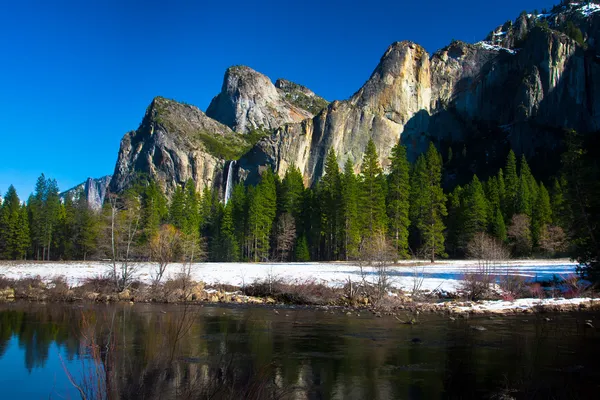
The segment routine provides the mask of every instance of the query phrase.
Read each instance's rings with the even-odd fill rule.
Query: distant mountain
[[[221,92],[212,101],[205,114],[195,107],[160,98],[154,99],[137,131],[128,133],[122,141],[111,190],[120,191],[127,187],[138,173],[155,178],[168,194],[189,179],[194,180],[198,189],[208,186],[223,190],[229,170],[239,180],[255,182],[265,168],[272,167],[281,177],[291,164],[300,168],[308,185],[322,177],[324,158],[330,148],[335,149],[341,167],[349,159],[359,168],[366,145],[370,138],[374,139],[383,167],[388,167],[391,148],[400,139],[407,146],[409,156],[413,161],[433,140],[447,161],[451,149],[457,164],[454,183],[496,168],[503,163],[509,148],[527,156],[534,167],[549,173],[557,167],[564,129],[592,132],[600,130],[600,5],[595,2],[566,2],[542,14],[522,14],[515,20],[493,29],[484,41],[473,44],[456,41],[430,55],[418,44],[406,41],[392,44],[386,51],[367,82],[349,99],[329,103],[302,86],[283,80],[272,83],[269,78],[245,66],[230,67],[226,72]],[[232,169],[228,160],[238,160]]]
[[[97,179],[89,178],[84,182],[66,191],[62,192],[59,196],[63,201],[67,198],[76,199],[76,197],[81,190],[86,197],[90,208],[97,210],[101,209],[112,177],[108,175]]]

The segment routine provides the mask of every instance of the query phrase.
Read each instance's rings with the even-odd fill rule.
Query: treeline
[[[324,165],[324,175],[314,188],[305,188],[301,171],[293,165],[281,179],[267,168],[256,186],[235,185],[227,204],[223,204],[217,191],[208,189],[198,194],[192,181],[176,190],[169,203],[157,184],[142,180],[117,198],[111,195],[100,213],[91,212],[82,193],[61,203],[56,182],[41,176],[26,204],[21,203],[14,188],[10,186],[0,209],[0,255],[6,259],[31,258],[41,260],[78,259],[110,257],[111,213],[128,211],[127,218],[136,223],[134,235],[130,241],[136,259],[150,258],[149,244],[159,233],[161,226],[167,224],[184,234],[202,238],[205,257],[212,261],[267,261],[351,260],[359,257],[363,245],[375,237],[385,237],[400,258],[420,257],[434,260],[440,257],[464,258],[469,243],[477,233],[484,232],[509,246],[515,256],[552,256],[566,254],[588,254],[588,260],[598,256],[597,236],[597,168],[586,154],[581,137],[573,133],[568,136],[568,149],[563,158],[563,172],[550,182],[549,188],[533,176],[523,155],[518,161],[512,150],[508,155],[505,167],[483,182],[475,175],[468,185],[445,192],[442,186],[444,161],[433,144],[412,166],[407,160],[406,149],[398,143],[391,152],[389,174],[383,173],[373,141],[369,142],[358,175],[353,164],[348,161],[340,171],[335,151],[329,150]]]

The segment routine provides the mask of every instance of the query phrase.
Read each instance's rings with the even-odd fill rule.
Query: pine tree
[[[156,235],[161,225],[166,221],[168,214],[168,209],[166,197],[161,189],[155,181],[150,181],[143,191],[142,196],[142,229],[143,233],[142,238],[142,242],[147,243],[152,236]]]
[[[183,233],[197,242],[199,235],[201,223],[200,206],[200,197],[196,190],[194,180],[190,179],[186,183],[184,189],[184,207],[183,214],[185,218],[185,222],[181,229]]]
[[[239,247],[240,247],[239,255],[240,259],[244,259],[248,257],[248,254],[244,245],[247,242],[246,237],[248,218],[248,209],[246,189],[243,183],[238,183],[233,187],[230,200],[228,204],[231,204],[232,210],[232,218],[234,222],[234,234]]]
[[[97,245],[100,229],[98,216],[94,211],[89,208],[86,196],[82,190],[76,197],[76,200],[74,205],[73,236],[73,240],[76,250],[75,254],[78,259],[86,260],[90,253],[93,253]]]
[[[4,197],[0,211],[0,258],[13,259],[19,258],[17,252],[19,245],[19,227],[20,205],[20,201],[15,188],[11,185],[8,189]]]
[[[491,234],[498,239],[504,243],[507,239],[507,231],[506,226],[502,212],[499,207],[495,207],[493,211],[492,221],[490,231]]]
[[[421,222],[424,218],[427,199],[428,189],[427,162],[424,154],[421,154],[417,159],[412,171],[410,179],[411,187],[409,206],[410,228],[412,232],[412,239],[411,241],[413,248],[421,248],[423,242],[419,227]]]
[[[533,213],[533,207],[537,197],[538,187],[534,177],[533,176],[524,155],[522,155],[520,163],[520,170],[519,181],[518,198],[517,202],[518,206],[518,212],[527,215],[531,218]]]
[[[27,253],[30,247],[30,240],[29,221],[27,208],[24,204],[20,208],[18,222],[18,228],[17,228],[15,245],[13,254],[15,259],[24,259],[27,255]]]
[[[475,174],[472,181],[467,187],[465,192],[464,209],[464,240],[468,243],[477,233],[486,232],[488,220],[488,206],[483,188],[477,176]]]
[[[281,197],[282,211],[291,213],[295,217],[299,216],[302,210],[302,198],[305,189],[302,174],[299,168],[294,165],[291,165],[286,172],[283,180],[282,181],[282,193]]]
[[[321,179],[318,186],[318,195],[321,205],[321,218],[322,236],[324,240],[325,252],[327,260],[334,260],[338,258],[339,252],[339,245],[338,240],[340,236],[341,220],[341,181],[339,168],[335,152],[332,147],[328,153],[325,163],[325,174]]]
[[[275,218],[277,205],[275,177],[272,170],[268,169],[262,174],[260,183],[255,189],[249,192],[248,233],[248,238],[250,251],[250,255],[255,262],[268,259],[270,246],[270,236]]]
[[[169,223],[177,229],[183,231],[186,226],[186,218],[185,201],[186,201],[184,192],[181,187],[177,186],[172,196],[171,201],[169,208]]]
[[[517,200],[517,206],[516,211],[518,214],[522,214],[526,215],[530,218],[532,211],[532,196],[530,192],[530,188],[526,178],[524,175],[521,175],[519,179],[518,191]]]
[[[409,178],[410,166],[406,157],[406,148],[399,142],[392,149],[390,160],[391,164],[390,174],[388,176],[387,207],[387,211],[389,222],[389,232],[399,256],[403,258],[408,258],[408,236],[410,223],[409,214],[409,210],[410,182]]]
[[[56,180],[52,179],[47,181],[47,190],[45,198],[43,213],[43,220],[44,246],[46,250],[46,260],[50,260],[52,247],[57,244],[54,241],[54,236],[59,225],[62,214],[60,198],[59,197],[59,189]]]
[[[496,178],[497,184],[498,194],[501,208],[506,202],[506,188],[503,170],[499,169],[497,176],[497,180]]]
[[[541,183],[538,191],[537,196],[533,210],[531,231],[533,246],[535,247],[539,246],[542,233],[552,221],[552,213],[549,194],[543,183]]]
[[[371,238],[378,234],[386,231],[387,219],[385,203],[386,192],[385,181],[382,170],[379,164],[377,151],[374,142],[370,138],[363,159],[361,170],[359,185],[360,189],[359,195],[361,210],[362,223],[361,236],[364,238]]]
[[[360,228],[358,196],[358,183],[356,175],[354,173],[354,167],[351,161],[347,160],[344,166],[344,171],[341,180],[341,203],[343,244],[342,245],[342,255],[345,260],[354,259],[358,257],[358,253],[360,240]]]
[[[239,261],[239,245],[236,239],[233,220],[233,206],[231,201],[224,206],[223,215],[221,222],[220,237],[220,246],[221,258],[223,261],[232,262]]]
[[[510,150],[507,160],[504,177],[505,187],[505,201],[504,203],[505,207],[504,211],[507,219],[510,220],[513,214],[517,213],[517,197],[519,190],[519,179],[517,172],[516,158],[514,152]]]
[[[432,142],[430,144],[424,160],[425,164],[417,162],[414,175],[416,181],[413,187],[412,191],[416,204],[416,210],[413,210],[413,215],[416,220],[416,227],[419,232],[421,243],[421,249],[423,253],[428,255],[431,262],[435,262],[436,256],[445,256],[444,243],[445,239],[443,234],[445,227],[443,223],[443,217],[447,216],[446,201],[446,197],[441,186],[442,170],[442,159]],[[417,166],[420,170],[416,170]]]
[[[310,261],[310,254],[307,241],[306,236],[303,235],[298,238],[297,243],[295,247],[295,255],[294,257],[296,261],[301,262],[306,262]]]
[[[35,260],[45,259],[44,246],[45,241],[44,236],[44,204],[47,193],[47,181],[43,173],[36,181],[34,194],[28,198],[28,212],[30,220],[30,233],[34,254]]]
[[[449,254],[453,257],[457,257],[463,253],[465,248],[464,243],[464,209],[462,205],[463,195],[464,190],[461,186],[457,186],[448,196],[448,205],[447,209],[448,213],[447,218],[447,231],[446,248]]]

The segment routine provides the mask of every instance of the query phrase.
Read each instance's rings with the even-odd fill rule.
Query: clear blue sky
[[[509,0],[491,3],[479,0],[459,1],[403,1],[399,0],[358,2],[315,0],[293,1],[216,1],[38,0],[0,0],[0,144],[0,192],[4,193],[10,183],[14,184],[23,199],[30,193],[40,172],[57,179],[62,191],[91,177],[99,177],[113,172],[120,140],[124,133],[137,128],[148,104],[158,95],[194,104],[205,110],[213,96],[219,92],[224,71],[230,65],[245,64],[275,79],[283,77],[307,86],[328,100],[347,98],[359,88],[369,76],[387,47],[394,41],[412,40],[422,45],[431,53],[456,39],[472,42],[482,40],[490,30],[509,19],[515,19],[522,10],[551,8],[553,1]]]

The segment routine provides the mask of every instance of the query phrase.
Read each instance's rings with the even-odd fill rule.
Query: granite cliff
[[[347,160],[354,162],[358,171],[367,142],[374,139],[383,167],[387,167],[391,148],[400,138],[413,161],[432,140],[446,156],[449,149],[461,149],[470,174],[504,158],[509,147],[543,163],[552,163],[557,154],[564,128],[592,132],[600,129],[600,4],[568,2],[541,14],[523,14],[491,31],[484,41],[473,44],[456,41],[430,55],[418,44],[406,41],[391,44],[366,83],[349,99],[328,103],[305,87],[282,79],[275,82],[248,67],[238,66],[227,69],[220,94],[213,99],[205,114],[195,107],[160,98],[153,100],[138,130],[124,135],[110,188],[114,191],[124,190],[140,172],[156,179],[168,194],[188,179],[194,180],[198,189],[209,186],[223,190],[226,174],[233,173],[237,179],[254,183],[265,168],[273,168],[281,177],[292,163],[300,168],[308,186],[317,181],[323,173],[324,158],[330,148],[335,149],[341,166]],[[238,160],[233,169],[227,160]]]

